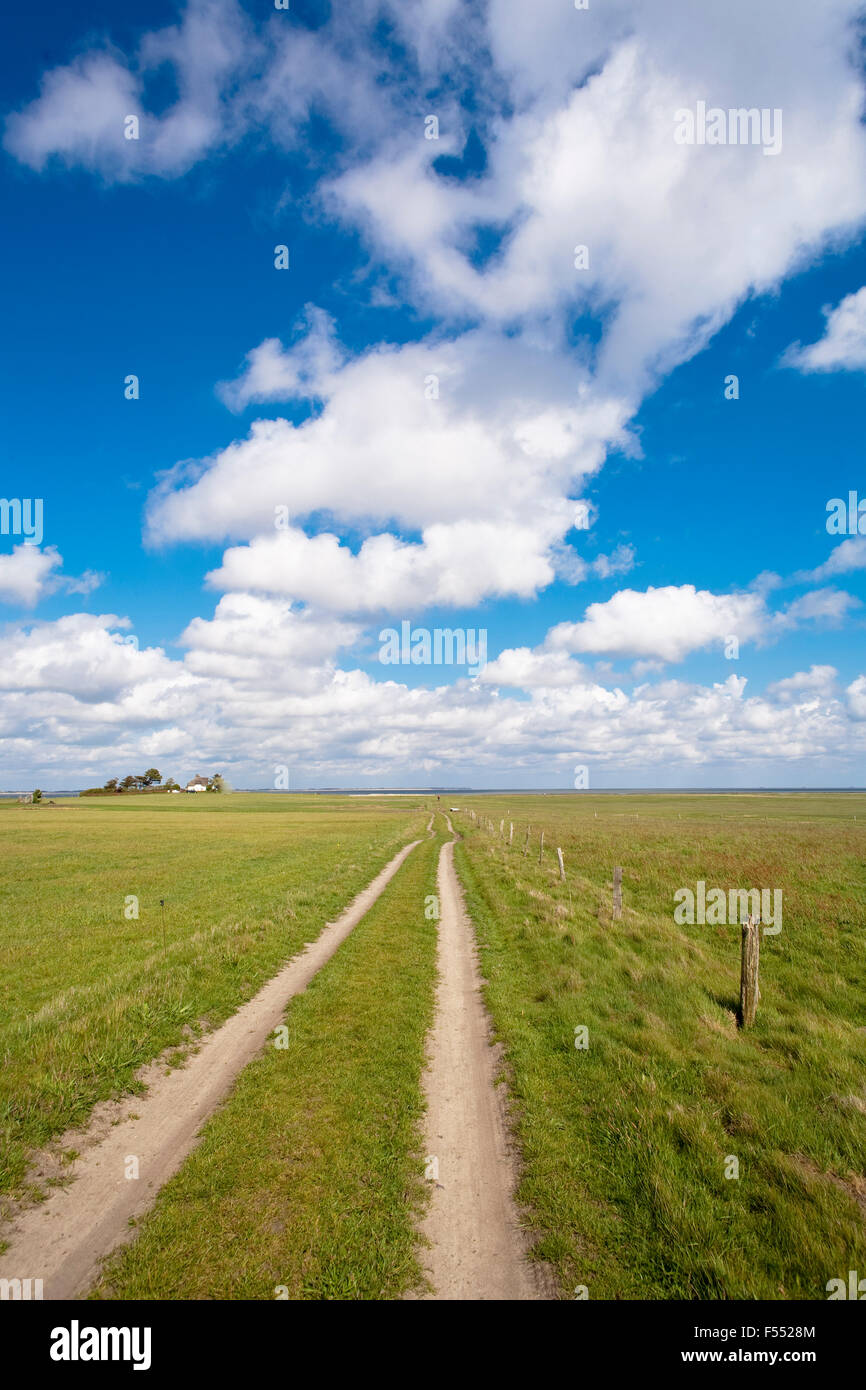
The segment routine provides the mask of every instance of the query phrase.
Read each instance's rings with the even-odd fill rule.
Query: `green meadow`
[[[420,800],[253,794],[189,796],[125,796],[61,800],[54,806],[0,802],[0,960],[0,1190],[21,1196],[29,1153],[71,1126],[83,1124],[95,1103],[129,1087],[136,1069],[170,1047],[179,1047],[225,1019],[345,907],[402,845],[421,834],[428,819]]]
[[[825,1299],[827,1281],[866,1269],[866,794],[601,795],[585,793],[442,797],[460,838],[454,856],[479,944],[487,1003],[503,1057],[521,1166],[519,1197],[535,1258],[548,1263],[563,1299]],[[230,796],[96,798],[39,808],[2,806],[0,903],[3,1185],[20,1195],[30,1151],[86,1117],[95,1101],[130,1087],[138,1065],[218,1024],[345,907],[404,843],[421,840],[378,901],[287,1012],[288,1048],[268,1047],[244,1072],[129,1244],[108,1261],[95,1298],[394,1299],[421,1287],[414,1224],[424,1199],[421,1133],[424,1042],[434,1011],[436,924],[425,915],[445,822],[424,834],[435,797]],[[755,1026],[744,1031],[738,1017],[740,925],[676,922],[675,894],[698,885],[782,891],[781,932],[761,938],[760,1000]],[[622,917],[612,915],[613,866],[622,867]],[[138,899],[138,917],[124,915],[131,896]]]
[[[415,1220],[426,1199],[420,1125],[423,1114],[422,1077],[426,1035],[432,1022],[436,961],[436,921],[424,913],[425,898],[436,892],[436,869],[442,834],[423,838],[375,904],[304,992],[292,998],[286,1012],[287,1047],[268,1046],[241,1074],[230,1098],[205,1126],[200,1143],[142,1221],[136,1240],[109,1262],[95,1295],[106,1298],[393,1299],[421,1286]]]
[[[487,1002],[508,1060],[514,1121],[525,1163],[520,1195],[537,1238],[535,1255],[552,1263],[564,1297],[672,1299],[826,1298],[826,1282],[866,1266],[866,795],[596,796],[466,797],[454,824],[465,836],[455,855],[481,945]],[[740,926],[676,925],[673,894],[699,881],[725,888],[779,888],[783,894],[782,932],[761,939],[760,1007],[754,1029],[738,1027]],[[612,919],[613,866],[623,867],[623,918]],[[494,822],[492,833],[468,815],[469,808]],[[567,881],[560,881],[556,848],[562,847]]]

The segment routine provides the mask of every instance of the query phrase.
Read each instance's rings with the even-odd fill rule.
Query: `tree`
[[[123,780],[120,788],[128,790],[136,786],[138,779],[132,775],[127,775]]]
[[[110,779],[105,783],[104,790],[111,792],[116,792],[118,788],[118,779],[115,777]]]
[[[41,789],[37,788],[33,790],[32,799],[35,804],[42,801],[42,793]]]
[[[221,774],[217,773],[210,780],[210,785],[209,790],[212,790],[216,792],[224,792],[226,789],[226,784],[224,779]]]
[[[146,786],[158,784],[162,781],[162,774],[155,768],[149,768],[143,775],[140,781]]]

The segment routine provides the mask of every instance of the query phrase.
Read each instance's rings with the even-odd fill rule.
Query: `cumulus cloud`
[[[766,694],[768,698],[784,702],[801,701],[811,695],[816,698],[828,698],[834,691],[838,673],[835,668],[829,665],[812,665],[808,671],[795,673],[791,676],[772,683],[767,687]]]
[[[866,286],[842,299],[836,307],[824,306],[826,324],[823,336],[816,342],[810,345],[793,344],[783,356],[783,363],[804,372],[822,372],[840,370],[863,370],[866,366]]]
[[[866,539],[858,536],[847,539],[835,546],[827,561],[813,570],[799,573],[796,577],[799,581],[818,582],[844,574],[866,569]]]
[[[688,585],[657,588],[651,586],[645,591],[621,590],[606,602],[590,604],[581,622],[563,622],[550,629],[545,644],[550,650],[600,654],[615,657],[632,656],[665,662],[682,662],[690,653],[716,645],[723,647],[731,637],[739,643],[768,641],[808,621],[838,625],[850,610],[859,606],[859,599],[835,589],[814,590],[775,613],[769,610],[761,587],[740,593],[717,594]]]
[[[0,555],[0,602],[32,607],[44,597],[58,591],[85,595],[100,585],[102,576],[90,571],[79,577],[65,576],[59,573],[63,560],[56,547],[51,546],[43,548],[26,543],[13,547],[12,553]]]
[[[437,149],[405,132],[369,162],[345,170],[325,190],[330,205],[364,227],[373,245],[391,260],[403,260],[411,290],[427,307],[482,314],[488,322],[549,323],[568,311],[604,312],[605,330],[598,351],[598,376],[605,388],[630,393],[700,348],[749,293],[769,289],[802,259],[806,247],[821,248],[831,228],[849,228],[866,214],[861,86],[848,59],[857,4],[838,2],[821,11],[801,0],[780,25],[776,13],[740,3],[727,7],[724,24],[705,8],[677,1],[654,10],[651,25],[634,5],[599,6],[593,18],[562,7],[530,13],[516,0],[502,0],[489,10],[489,41],[522,98],[511,116],[495,115],[487,126],[488,174],[480,184],[445,180],[436,172]],[[682,146],[673,141],[674,113],[701,100],[735,107],[760,89],[764,105],[785,110],[783,156],[766,160],[751,146]],[[475,229],[492,223],[508,229],[501,251],[483,264],[472,257]],[[589,250],[588,268],[575,269],[575,244]]]
[[[785,6],[732,0],[724,11],[679,0],[652,9],[617,0],[585,10],[504,0],[473,8],[442,0],[338,6],[315,33],[274,14],[254,32],[236,0],[190,0],[178,24],[146,35],[129,56],[105,44],[46,74],[38,97],[6,123],[6,149],[36,171],[57,160],[117,181],[177,176],[253,131],[264,131],[280,150],[297,147],[311,112],[324,113],[340,134],[339,149],[310,201],[315,217],[338,217],[371,248],[368,284],[400,284],[399,302],[435,319],[421,342],[375,344],[351,355],[322,310],[309,305],[293,339],[237,344],[225,374],[248,348],[240,373],[217,388],[229,409],[293,401],[292,419],[260,419],[224,450],[165,475],[147,503],[147,543],[224,542],[229,546],[207,583],[222,593],[212,618],[194,617],[182,635],[183,660],[136,647],[121,619],[81,614],[9,633],[0,731],[6,767],[105,768],[163,751],[268,782],[267,764],[300,761],[319,778],[405,775],[407,769],[567,770],[575,756],[600,767],[645,770],[799,760],[821,772],[866,747],[866,676],[837,693],[832,667],[794,673],[758,696],[735,674],[708,686],[652,678],[663,664],[726,641],[769,641],[805,622],[842,622],[855,600],[822,588],[773,613],[766,600],[780,581],[767,575],[747,592],[717,594],[688,585],[622,591],[553,628],[540,646],[501,650],[476,681],[418,689],[340,666],[365,637],[358,616],[536,595],[557,576],[569,582],[629,573],[637,557],[629,544],[590,560],[565,539],[596,522],[595,506],[580,495],[612,449],[639,452],[628,423],[662,374],[700,349],[750,293],[765,291],[866,217],[866,155],[860,75],[849,60],[858,0],[789,0]],[[775,160],[750,147],[685,147],[674,140],[675,112],[698,101],[783,109],[784,149]],[[796,362],[807,370],[862,364],[862,289],[827,314],[827,334]],[[51,551],[0,558],[0,589],[27,603],[52,590],[61,558]],[[470,71],[484,166],[471,179],[454,176],[469,132],[456,92]],[[636,658],[630,694],[575,657]],[[816,583],[861,566],[859,543],[845,541],[810,578]],[[147,106],[151,79],[169,74],[178,97],[161,115]],[[426,142],[417,92],[434,92],[441,139]],[[124,140],[124,117],[139,114],[140,140]],[[586,315],[598,332],[574,343],[572,330]],[[291,528],[275,530],[276,513],[289,513]]]
[[[245,367],[237,379],[218,384],[217,391],[224,403],[233,411],[242,411],[248,404],[309,397],[321,397],[331,392],[335,372],[346,358],[336,339],[335,325],[332,317],[313,305],[308,305],[299,328],[298,342],[286,351],[278,339],[267,339],[247,354]]]
[[[207,575],[210,586],[282,594],[319,607],[346,612],[398,611],[405,614],[433,606],[467,606],[488,597],[515,595],[528,598],[551,582],[554,572],[544,556],[538,529],[515,524],[462,521],[425,528],[420,544],[406,544],[385,533],[366,539],[356,555],[333,534],[323,533],[310,538],[301,530],[289,530],[254,539],[249,546],[226,550],[221,568]]]
[[[767,628],[767,613],[762,599],[754,593],[720,595],[686,586],[649,587],[646,591],[622,590],[605,603],[590,604],[581,622],[557,624],[548,635],[547,645],[554,650],[622,656],[656,657],[668,662],[680,662],[691,652],[715,643],[722,644],[730,634],[742,642],[759,638]]]
[[[866,721],[866,676],[862,675],[856,678],[847,688],[846,692],[848,707],[851,717],[859,721]]]
[[[849,611],[860,606],[860,601],[853,596],[839,590],[828,588],[812,591],[790,604],[776,619],[779,626],[794,626],[803,621],[811,621],[822,622],[828,625],[837,625],[841,623]]]
[[[342,364],[329,319],[308,309],[307,330],[288,353],[263,344],[227,397],[235,407],[267,392],[322,397],[322,409],[297,425],[284,419],[255,421],[248,436],[196,467],[173,471],[150,496],[147,524],[152,545],[190,539],[248,538],[250,545],[230,548],[209,582],[218,587],[276,593],[351,613],[402,605],[459,604],[507,594],[532,596],[573,565],[572,582],[582,574],[584,562],[562,541],[575,522],[575,495],[600,467],[609,446],[632,447],[625,425],[629,407],[590,388],[585,367],[545,348],[477,330],[452,341],[381,346]],[[356,554],[330,529],[309,537],[300,528],[305,519],[321,527],[323,517],[368,534]],[[585,567],[603,578],[632,566],[633,549],[621,546]],[[274,534],[275,519],[289,516],[294,529]]]
[[[194,618],[179,640],[188,650],[185,667],[197,676],[230,679],[253,690],[280,687],[285,690],[310,692],[335,668],[337,652],[358,642],[362,631],[358,626],[306,611],[293,610],[291,603],[244,593],[228,593],[220,599],[212,619]]]
[[[180,24],[145,34],[136,55],[129,59],[110,45],[81,54],[66,66],[50,70],[44,76],[39,97],[7,119],[4,145],[18,160],[40,171],[55,157],[67,166],[81,165],[110,181],[125,182],[147,174],[168,177],[181,176],[205,155],[236,139],[243,127],[235,96],[235,81],[248,66],[255,50],[248,21],[237,0],[189,0]],[[177,102],[158,116],[145,109],[145,80],[168,65],[178,89]],[[129,138],[127,120],[131,115],[139,120],[136,138]]]
[[[710,686],[671,680],[637,686],[631,694],[588,677],[564,652],[515,650],[501,655],[477,681],[419,689],[333,665],[333,652],[353,637],[341,624],[297,615],[286,605],[227,594],[210,622],[192,623],[183,638],[188,651],[180,661],[125,640],[129,628],[114,615],[77,615],[6,632],[0,685],[6,693],[0,712],[0,752],[9,778],[20,767],[46,772],[55,786],[62,777],[99,778],[150,756],[228,769],[237,785],[271,785],[274,765],[287,764],[312,781],[415,780],[476,769],[479,775],[560,778],[569,787],[574,761],[652,782],[676,769],[684,781],[709,765],[745,768],[772,759],[823,778],[866,749],[866,677],[857,677],[840,697],[826,669],[796,674],[763,695],[748,696],[745,677],[733,675]],[[516,680],[530,693],[510,697],[501,689]]]

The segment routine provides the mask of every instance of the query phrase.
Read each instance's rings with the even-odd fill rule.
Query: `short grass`
[[[539,1237],[535,1254],[552,1262],[565,1298],[585,1285],[591,1298],[687,1299],[824,1298],[827,1280],[866,1270],[866,797],[853,795],[677,797],[523,796],[460,798],[456,860],[481,943],[487,1000],[510,1067],[517,1129],[525,1163],[521,1193]],[[674,924],[673,892],[701,879],[710,886],[783,889],[783,931],[761,941],[761,1004],[755,1028],[744,1033],[737,1026],[740,927]],[[611,921],[612,869],[623,866],[623,918]],[[575,1049],[575,1027],[588,1027],[588,1050]],[[562,846],[568,881],[559,883],[555,847]],[[469,808],[494,821],[493,834],[470,819]],[[500,838],[499,820],[515,824],[513,844]],[[545,829],[544,861],[538,864],[540,830]],[[530,850],[523,856],[526,828],[532,823]]]
[[[421,798],[388,800],[235,794],[222,796],[89,798],[33,808],[6,802],[0,813],[0,1190],[20,1195],[30,1153],[69,1126],[84,1123],[94,1103],[128,1086],[139,1065],[224,1019],[323,928],[407,841],[422,833],[428,817]],[[139,917],[124,916],[129,896],[138,898]],[[165,941],[159,899],[165,898]]]
[[[135,1239],[111,1259],[93,1296],[120,1299],[394,1299],[417,1286],[420,1279],[415,1222],[424,1200],[422,1134],[424,1045],[433,1014],[437,922],[425,917],[425,899],[436,892],[435,873],[442,837],[438,834],[418,844],[373,908],[287,1011],[288,1048],[269,1047],[243,1071],[228,1101],[205,1126],[200,1144],[162,1192]]]

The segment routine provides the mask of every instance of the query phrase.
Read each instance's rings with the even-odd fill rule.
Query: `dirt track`
[[[434,1026],[428,1043],[430,1065],[424,1081],[428,1108],[425,1129],[426,1154],[438,1160],[438,1180],[434,1181],[431,1203],[421,1228],[432,1247],[421,1254],[437,1300],[529,1300],[547,1297],[541,1272],[525,1259],[525,1244],[513,1198],[516,1175],[501,1087],[496,1087],[497,1062],[480,988],[481,980],[472,926],[465,912],[454,865],[453,842],[443,846],[437,871],[440,907],[438,961],[440,975]]]
[[[72,1168],[74,1179],[65,1189],[55,1189],[46,1201],[21,1213],[3,1235],[11,1244],[0,1260],[0,1277],[42,1279],[45,1299],[66,1299],[85,1293],[94,1281],[100,1260],[112,1249],[135,1236],[129,1218],[138,1218],[152,1205],[162,1185],[175,1173],[195,1144],[201,1126],[228,1091],[240,1070],[257,1054],[282,1020],[288,999],[303,990],[373,904],[417,842],[401,850],[337,920],[204,1042],[186,1066],[167,1073],[156,1063],[138,1074],[148,1086],[147,1095],[100,1107],[100,1117],[74,1145],[83,1152]],[[129,1154],[138,1158],[140,1178],[127,1180],[124,1169]]]

